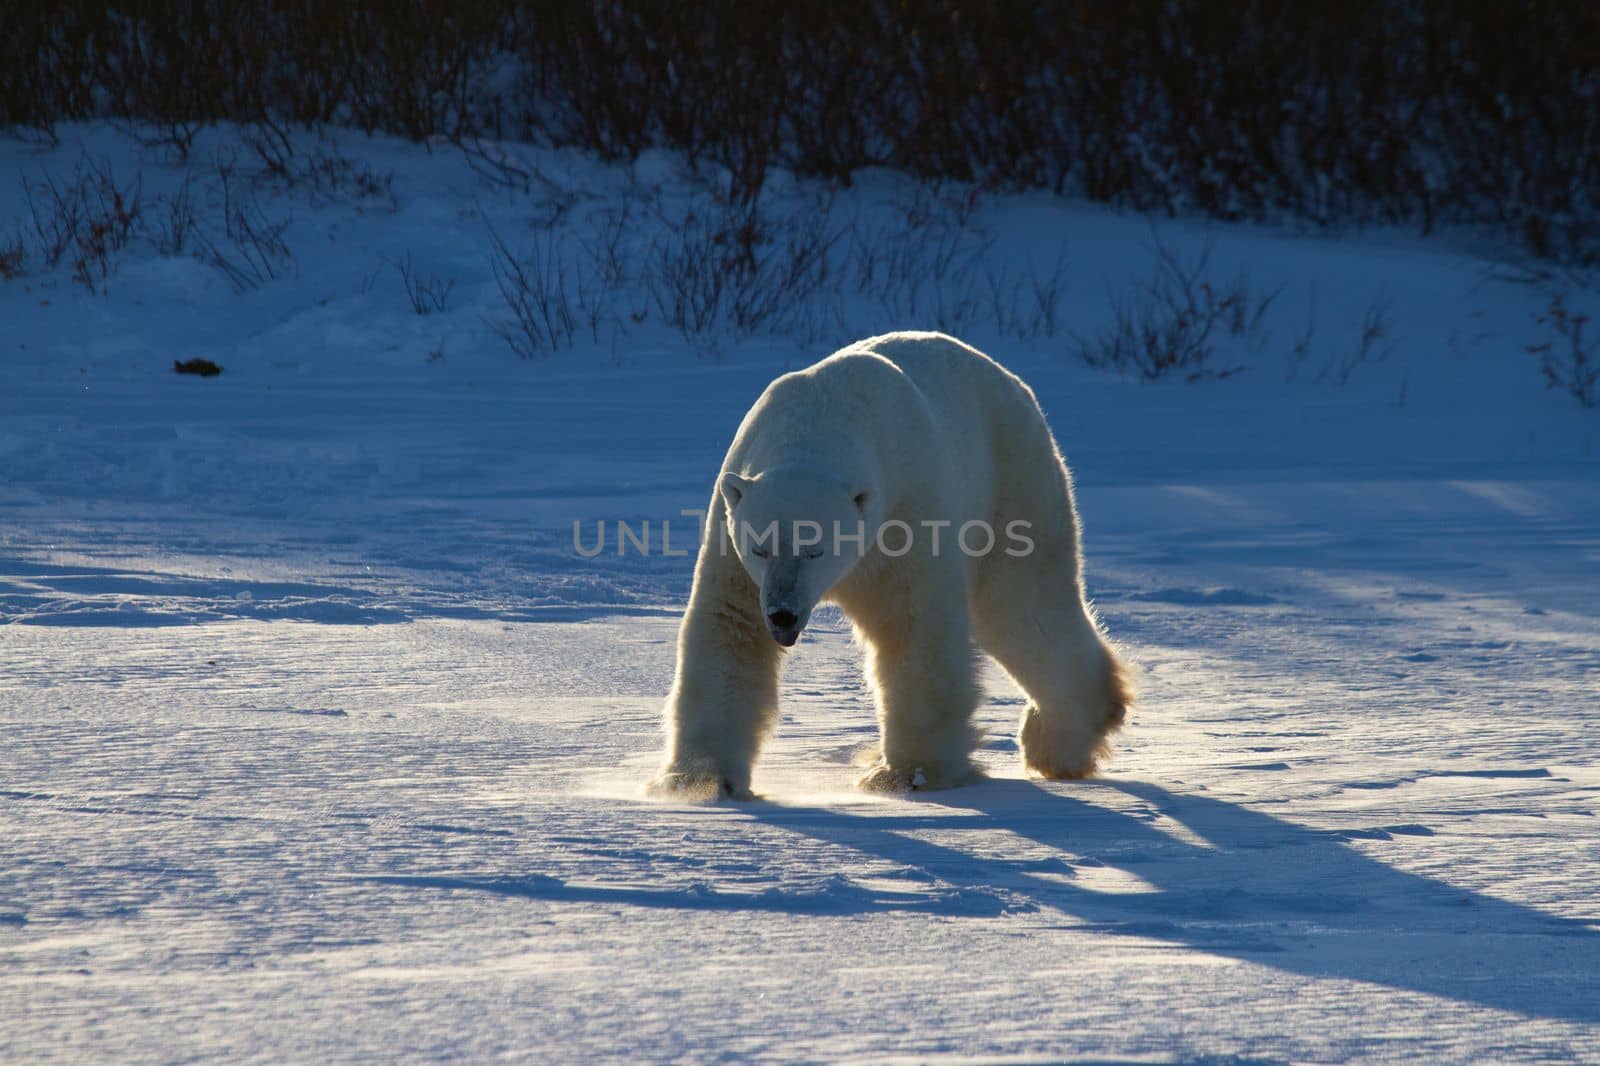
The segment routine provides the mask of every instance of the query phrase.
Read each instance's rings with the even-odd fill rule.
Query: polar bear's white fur
[[[838,603],[864,643],[881,726],[881,747],[861,786],[885,790],[957,785],[978,776],[970,755],[980,739],[970,720],[980,700],[973,643],[994,657],[1031,697],[1019,727],[1025,766],[1048,778],[1075,778],[1093,773],[1131,700],[1128,679],[1084,599],[1077,517],[1069,474],[1031,389],[993,360],[957,340],[935,333],[898,333],[863,341],[772,383],[743,420],[713,494],[680,638],[676,679],[666,707],[667,759],[651,790],[687,798],[750,795],[752,765],[778,718],[778,680],[784,648],[794,643],[818,602]],[[986,552],[985,524],[995,540]]]

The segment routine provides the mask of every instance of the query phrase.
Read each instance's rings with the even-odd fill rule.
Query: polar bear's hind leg
[[[1026,768],[1048,779],[1068,779],[1092,776],[1109,755],[1108,737],[1122,724],[1134,696],[1128,672],[1103,636],[1079,589],[1075,569],[1057,574],[1048,573],[1048,561],[1021,559],[991,570],[973,605],[977,641],[1026,692],[1030,700],[1019,725],[1019,743]]]

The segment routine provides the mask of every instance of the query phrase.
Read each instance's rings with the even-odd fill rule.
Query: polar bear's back
[[[1019,500],[1061,499],[1062,463],[1035,395],[1020,378],[977,350],[947,335],[929,332],[901,332],[868,339],[853,346],[854,351],[868,351],[892,362],[926,399],[947,446],[953,475],[961,485],[969,516],[984,517],[1013,508]]]
[[[771,384],[745,418],[726,459],[724,468],[749,475],[784,466],[802,466],[829,471],[842,480],[884,484],[893,497],[906,497],[913,510],[958,521],[979,518],[993,522],[1019,515],[1050,528],[1065,528],[1071,520],[1065,471],[1037,400],[1021,379],[981,352],[942,333],[902,332],[862,340],[810,367],[781,376]]]
[[[977,404],[988,414],[1016,416],[1025,413],[1038,415],[1037,404],[1030,390],[1018,377],[978,350],[948,335],[934,332],[898,332],[860,341],[851,349],[869,351],[890,360],[927,396],[937,410],[946,417],[959,416],[963,409]]]

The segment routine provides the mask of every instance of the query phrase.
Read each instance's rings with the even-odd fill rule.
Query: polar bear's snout
[[[796,644],[809,616],[811,598],[800,558],[785,555],[766,560],[761,582],[760,603],[771,635],[778,644],[786,648]]]
[[[772,606],[767,613],[767,620],[772,636],[781,646],[790,647],[796,643],[803,627],[801,619],[795,612],[786,606]]]

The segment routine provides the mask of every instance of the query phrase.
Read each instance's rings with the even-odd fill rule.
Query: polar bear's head
[[[795,645],[814,608],[860,559],[873,540],[879,523],[877,494],[870,488],[798,468],[779,467],[748,478],[732,471],[723,474],[719,487],[725,505],[730,540],[746,572],[760,589],[760,609],[773,638],[784,647]]]

